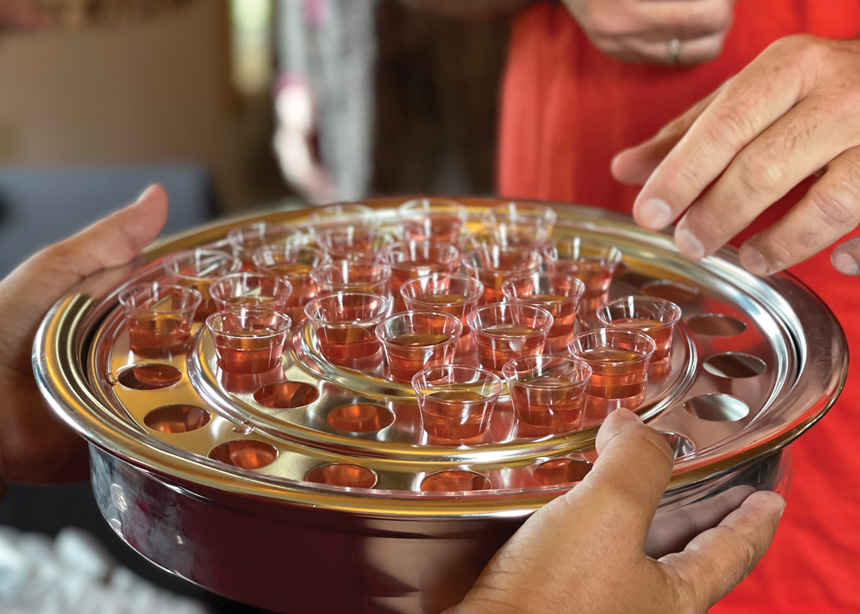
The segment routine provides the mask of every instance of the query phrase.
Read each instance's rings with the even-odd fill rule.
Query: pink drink
[[[195,312],[202,300],[201,295],[194,289],[152,282],[133,285],[119,294],[119,300],[128,318],[130,350],[139,354],[151,357],[168,356],[186,351],[190,345],[191,333]]]
[[[423,429],[431,436],[446,440],[463,442],[482,436],[489,428],[492,413],[502,388],[502,382],[497,376],[483,369],[454,365],[430,367],[417,373],[412,380],[422,417]]]
[[[402,220],[401,226],[407,239],[414,240],[428,240],[439,242],[456,243],[467,216],[466,206],[452,200],[437,198],[428,198],[412,200],[402,204],[398,209],[398,213]]]
[[[506,299],[515,303],[532,305],[544,308],[553,315],[553,325],[548,334],[548,353],[566,353],[567,345],[574,332],[579,301],[584,291],[584,284],[578,279],[569,275],[533,273],[508,279],[503,283],[502,290]]]
[[[469,332],[466,322],[466,317],[475,307],[482,296],[484,290],[483,285],[476,279],[460,275],[437,273],[409,280],[401,286],[400,291],[407,309],[415,311],[429,311],[446,313],[458,317],[463,325],[463,336]]]
[[[288,244],[279,244],[262,247],[253,254],[253,262],[259,271],[286,279],[292,285],[292,292],[286,303],[286,312],[292,320],[295,327],[305,320],[304,307],[319,294],[319,289],[310,276],[311,271],[317,267],[331,262],[331,258],[322,250],[308,246],[300,246]]]
[[[615,402],[616,405],[633,409],[644,400],[644,391],[650,360],[655,348],[653,340],[645,334],[629,330],[603,328],[578,334],[572,340],[570,346],[571,353],[587,362],[593,371],[587,390],[588,394],[599,399]]]
[[[578,428],[581,422],[585,398],[585,389],[592,375],[592,369],[587,363],[579,359],[558,356],[535,356],[511,361],[504,366],[503,373],[507,381],[515,414],[521,423],[545,429],[549,432],[558,433],[570,431]]]
[[[543,350],[553,319],[550,313],[541,308],[528,305],[502,304],[493,304],[477,308],[467,318],[467,322],[474,335],[480,364],[485,368],[497,373],[501,372],[503,366],[511,359],[540,354]]]
[[[369,370],[381,363],[381,345],[375,334],[375,328],[386,316],[389,306],[389,299],[380,295],[369,293],[340,292],[312,299],[305,307],[305,313],[313,329],[318,341],[321,355],[333,364],[354,369]]]
[[[239,374],[253,374],[267,372],[279,366],[290,326],[290,317],[270,310],[240,308],[215,313],[207,318],[206,325],[213,337],[218,365],[224,372]]]
[[[598,320],[605,326],[613,328],[637,330],[647,334],[655,341],[656,349],[651,359],[652,365],[668,359],[670,355],[674,328],[681,316],[681,309],[675,303],[658,298],[631,296],[618,299],[600,306],[596,313]]]
[[[388,361],[389,371],[394,379],[409,382],[416,373],[426,367],[448,364],[453,360],[462,326],[458,318],[448,314],[428,312],[405,312],[391,316],[377,326],[376,335],[384,348]]]
[[[574,237],[553,242],[543,249],[543,255],[549,272],[571,275],[581,280],[586,285],[579,307],[587,314],[593,313],[601,303],[605,301],[615,270],[621,260],[621,251],[607,243]]]
[[[509,278],[528,273],[537,272],[542,262],[539,253],[528,247],[503,247],[496,245],[491,245],[465,253],[463,260],[463,267],[468,275],[481,281],[485,288],[483,299],[484,303],[493,303],[502,300],[502,284]]]

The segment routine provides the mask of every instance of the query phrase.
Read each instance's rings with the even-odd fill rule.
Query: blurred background
[[[167,232],[175,232],[220,216],[232,216],[273,208],[396,194],[492,194],[497,98],[507,32],[505,21],[466,23],[414,12],[397,0],[0,0],[0,271],[4,275],[31,253],[133,200],[151,183],[163,183],[172,202]],[[75,534],[64,540],[66,564],[94,557],[112,561],[167,590],[192,596],[212,612],[254,611],[206,593],[153,567],[121,543],[101,519],[88,484],[44,487],[11,486],[0,508],[0,600],[2,612],[90,611],[83,605],[70,609],[15,609],[13,596],[29,579],[8,557],[25,551],[43,559],[54,545],[47,537],[26,541],[31,532],[52,536],[65,527],[78,526],[97,536],[93,544]],[[133,612],[129,597],[98,612]],[[138,600],[140,608],[152,607],[154,601]]]

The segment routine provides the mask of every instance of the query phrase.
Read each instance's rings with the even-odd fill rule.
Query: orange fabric
[[[832,38],[860,38],[860,2],[853,0],[737,0],[734,23],[720,58],[707,64],[688,68],[625,64],[609,58],[593,47],[561,4],[537,3],[517,17],[514,23],[503,90],[500,134],[499,193],[507,197],[533,198],[594,205],[629,212],[638,188],[615,183],[609,172],[610,160],[618,151],[652,136],[663,124],[718,87],[776,39],[794,33],[805,32]],[[712,611],[724,614],[751,613],[860,612],[860,459],[860,421],[853,418],[860,400],[860,368],[855,361],[850,368],[848,384],[830,414],[793,444],[794,478],[785,515],[771,549],[753,573]],[[791,270],[823,298],[841,321],[853,350],[860,348],[860,280],[840,275],[829,264],[830,249]],[[753,231],[777,216],[800,197],[797,190],[760,217]]]

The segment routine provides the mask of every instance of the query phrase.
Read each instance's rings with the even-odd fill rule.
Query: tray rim
[[[151,438],[141,442],[140,432],[119,419],[94,396],[76,361],[86,343],[87,327],[91,330],[102,315],[91,311],[97,302],[91,295],[73,291],[57,303],[44,320],[34,342],[33,364],[37,382],[57,414],[92,444],[140,468],[187,483],[247,496],[260,496],[299,505],[343,510],[357,513],[444,516],[467,516],[506,513],[527,513],[570,488],[566,485],[518,494],[492,492],[437,496],[410,492],[405,496],[368,497],[365,492],[266,476],[208,462],[191,461],[177,454],[174,447]],[[735,249],[726,246],[697,265],[737,276],[745,283],[763,283],[778,291],[799,288],[804,292],[788,294],[816,308],[820,320],[833,335],[829,343],[830,376],[819,382],[825,389],[789,424],[774,424],[765,417],[758,423],[762,427],[757,438],[742,430],[736,438],[746,439],[738,450],[706,463],[678,463],[668,489],[679,490],[731,471],[777,451],[794,440],[821,418],[835,402],[847,378],[848,347],[846,338],[835,316],[816,294],[787,272],[768,278],[757,278],[741,270]],[[273,219],[285,221],[302,218],[310,209],[281,209],[260,214],[230,218],[160,240],[145,250],[143,255],[150,261],[168,252],[218,240],[234,224]],[[618,225],[630,237],[668,237],[667,233],[655,233],[637,228],[626,215],[589,207],[549,202],[561,217]],[[479,207],[505,202],[501,199],[459,198],[465,204]],[[377,209],[390,208],[403,200],[392,198],[365,203]],[[93,407],[105,415],[97,419]],[[814,366],[826,368],[820,359]],[[823,334],[817,341],[824,345]],[[816,342],[808,339],[797,343]]]

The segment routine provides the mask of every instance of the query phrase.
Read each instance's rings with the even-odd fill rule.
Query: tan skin
[[[798,204],[776,223],[747,241],[740,249],[741,262],[748,270],[765,276],[804,260],[835,242],[860,224],[860,41],[834,41],[803,35],[778,40],[720,89],[665,126],[655,137],[616,156],[611,169],[620,181],[644,184],[633,207],[637,223],[650,228],[663,228],[676,219],[675,240],[680,251],[691,258],[700,258],[713,252],[754,220],[761,212],[809,176],[819,177]],[[854,238],[834,248],[832,264],[845,274],[860,274],[860,239]]]
[[[4,398],[0,413],[0,479],[12,483],[51,483],[86,478],[88,469],[86,445],[50,409],[38,391],[32,372],[31,349],[36,330],[49,308],[83,278],[98,271],[127,263],[155,238],[166,220],[168,198],[161,187],[153,187],[146,191],[136,203],[64,241],[39,252],[21,265],[0,282],[0,385]]]

